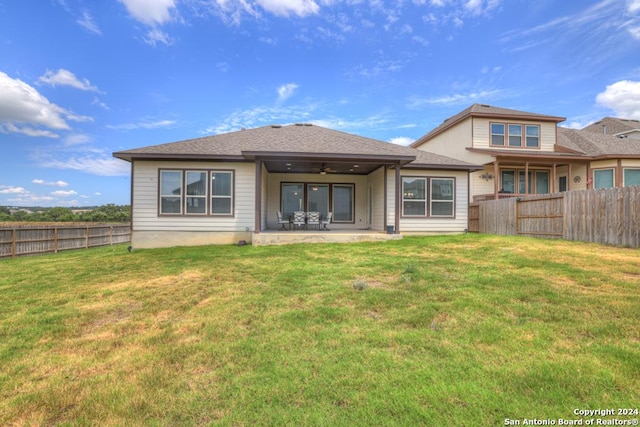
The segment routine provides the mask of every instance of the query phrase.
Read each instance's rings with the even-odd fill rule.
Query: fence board
[[[129,242],[131,235],[131,225],[54,225],[38,226],[28,225],[4,227],[0,228],[0,257],[12,257],[53,252],[64,250],[78,249],[110,245]]]
[[[629,187],[572,191],[555,194],[479,202],[478,211],[479,232],[490,234],[516,234],[552,238],[563,238],[567,240],[575,240],[630,247],[640,247],[640,186]]]

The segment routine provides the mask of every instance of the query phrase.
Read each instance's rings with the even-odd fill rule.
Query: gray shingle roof
[[[411,162],[412,167],[440,166],[452,169],[468,170],[477,167],[469,163],[395,144],[308,124],[297,124],[285,126],[273,125],[187,140],[115,152],[113,156],[129,161],[137,159],[229,159],[244,160],[258,156],[273,157],[277,156],[290,157],[330,157],[337,160],[355,158]]]
[[[435,136],[452,127],[458,123],[470,117],[487,117],[499,119],[527,120],[545,122],[551,122],[560,123],[567,118],[527,112],[523,111],[496,107],[484,104],[474,104],[459,113],[444,120],[444,122],[421,138],[414,142],[410,147],[417,147],[429,140]]]
[[[608,134],[612,135],[627,132],[633,130],[640,130],[640,121],[638,120],[626,119],[610,117],[606,117],[582,129],[585,131],[603,134]]]
[[[562,127],[558,127],[558,135],[557,144],[562,147],[593,157],[626,156],[640,157],[640,140],[629,139],[582,130],[570,129]]]

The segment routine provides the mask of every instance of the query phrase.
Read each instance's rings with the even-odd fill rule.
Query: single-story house
[[[483,165],[483,169],[471,172],[470,185],[470,198],[472,202],[507,197],[543,194],[572,190],[593,189],[640,184],[640,141],[632,138],[633,134],[629,129],[620,130],[630,137],[625,138],[607,133],[570,129],[557,126],[566,118],[497,107],[484,104],[474,104],[459,113],[444,120],[442,124],[414,142],[410,147],[453,157],[469,163]],[[613,120],[608,120],[609,131],[613,130]],[[624,121],[629,126],[636,126],[632,121]]]
[[[410,233],[428,234],[463,233],[468,227],[469,173],[482,167],[469,162],[305,123],[284,126],[274,125],[117,152],[112,155],[131,164],[132,246],[142,248],[184,245],[233,243],[243,240],[257,244],[267,244],[282,241],[281,235],[321,235],[323,241],[331,241],[331,236],[350,235],[352,240],[373,239],[384,235],[397,238]],[[295,211],[316,211],[326,218],[330,211],[333,215],[330,232],[322,231],[299,233],[295,231],[279,231],[278,211],[287,219]]]

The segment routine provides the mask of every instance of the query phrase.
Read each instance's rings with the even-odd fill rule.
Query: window
[[[527,125],[526,128],[526,147],[531,148],[539,148],[539,126]]]
[[[234,171],[181,170],[160,170],[159,189],[159,215],[233,215],[233,207]]]
[[[564,192],[567,191],[568,187],[568,183],[567,176],[560,176],[558,179],[558,189],[560,192]]]
[[[508,147],[515,148],[539,148],[540,144],[540,127],[537,125],[529,125],[502,123],[491,123],[490,125],[491,137],[490,142],[491,146],[498,146],[505,147],[505,139],[506,137]]]
[[[333,196],[333,222],[355,222],[354,217],[354,184],[332,184]]]
[[[426,216],[426,178],[414,178],[404,177],[402,181],[403,197],[403,209],[402,216]]]
[[[623,186],[629,186],[640,185],[640,169],[634,168],[624,168],[623,171]]]
[[[182,171],[165,171],[160,171],[160,214],[182,214]]]
[[[501,188],[500,192],[505,193],[515,193],[515,170],[501,170]]]
[[[450,178],[432,178],[430,182],[431,186],[430,191],[430,208],[431,216],[445,216],[450,217],[454,215],[454,205],[453,194],[454,180]]]
[[[522,143],[522,126],[520,125],[509,124],[508,126],[509,136],[508,134],[509,142],[509,147],[521,147]]]
[[[233,211],[233,173],[230,171],[211,171],[211,215],[232,215]]]
[[[280,204],[283,217],[287,218],[292,216],[294,211],[318,211],[325,219],[329,211],[333,213],[333,217],[332,222],[351,223],[355,222],[355,206],[354,202],[355,188],[354,184],[326,184],[304,183],[281,183],[281,199]]]
[[[455,180],[453,178],[419,177],[402,177],[402,217],[454,217]]]
[[[535,171],[535,194],[545,194],[549,193],[549,173],[546,171]]]
[[[601,169],[593,171],[594,179],[594,189],[609,188],[614,187],[614,169]]]
[[[505,124],[491,123],[491,145],[500,146],[505,146]]]
[[[207,196],[207,171],[186,171],[186,205],[185,210],[187,214],[206,214],[207,212],[206,208]]]

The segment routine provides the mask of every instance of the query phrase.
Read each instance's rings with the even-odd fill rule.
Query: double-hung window
[[[231,215],[233,211],[233,173],[230,171],[211,171],[211,215]]]
[[[427,177],[402,177],[402,217],[454,217],[455,186],[455,180],[451,178]]]
[[[182,214],[182,178],[183,174],[182,171],[170,170],[165,170],[160,172],[160,214]]]
[[[501,147],[505,146],[512,148],[540,148],[540,127],[537,125],[528,125],[508,123],[490,123],[490,146]]]
[[[228,170],[224,171],[214,170],[159,170],[159,215],[233,215],[234,205],[234,172]]]

